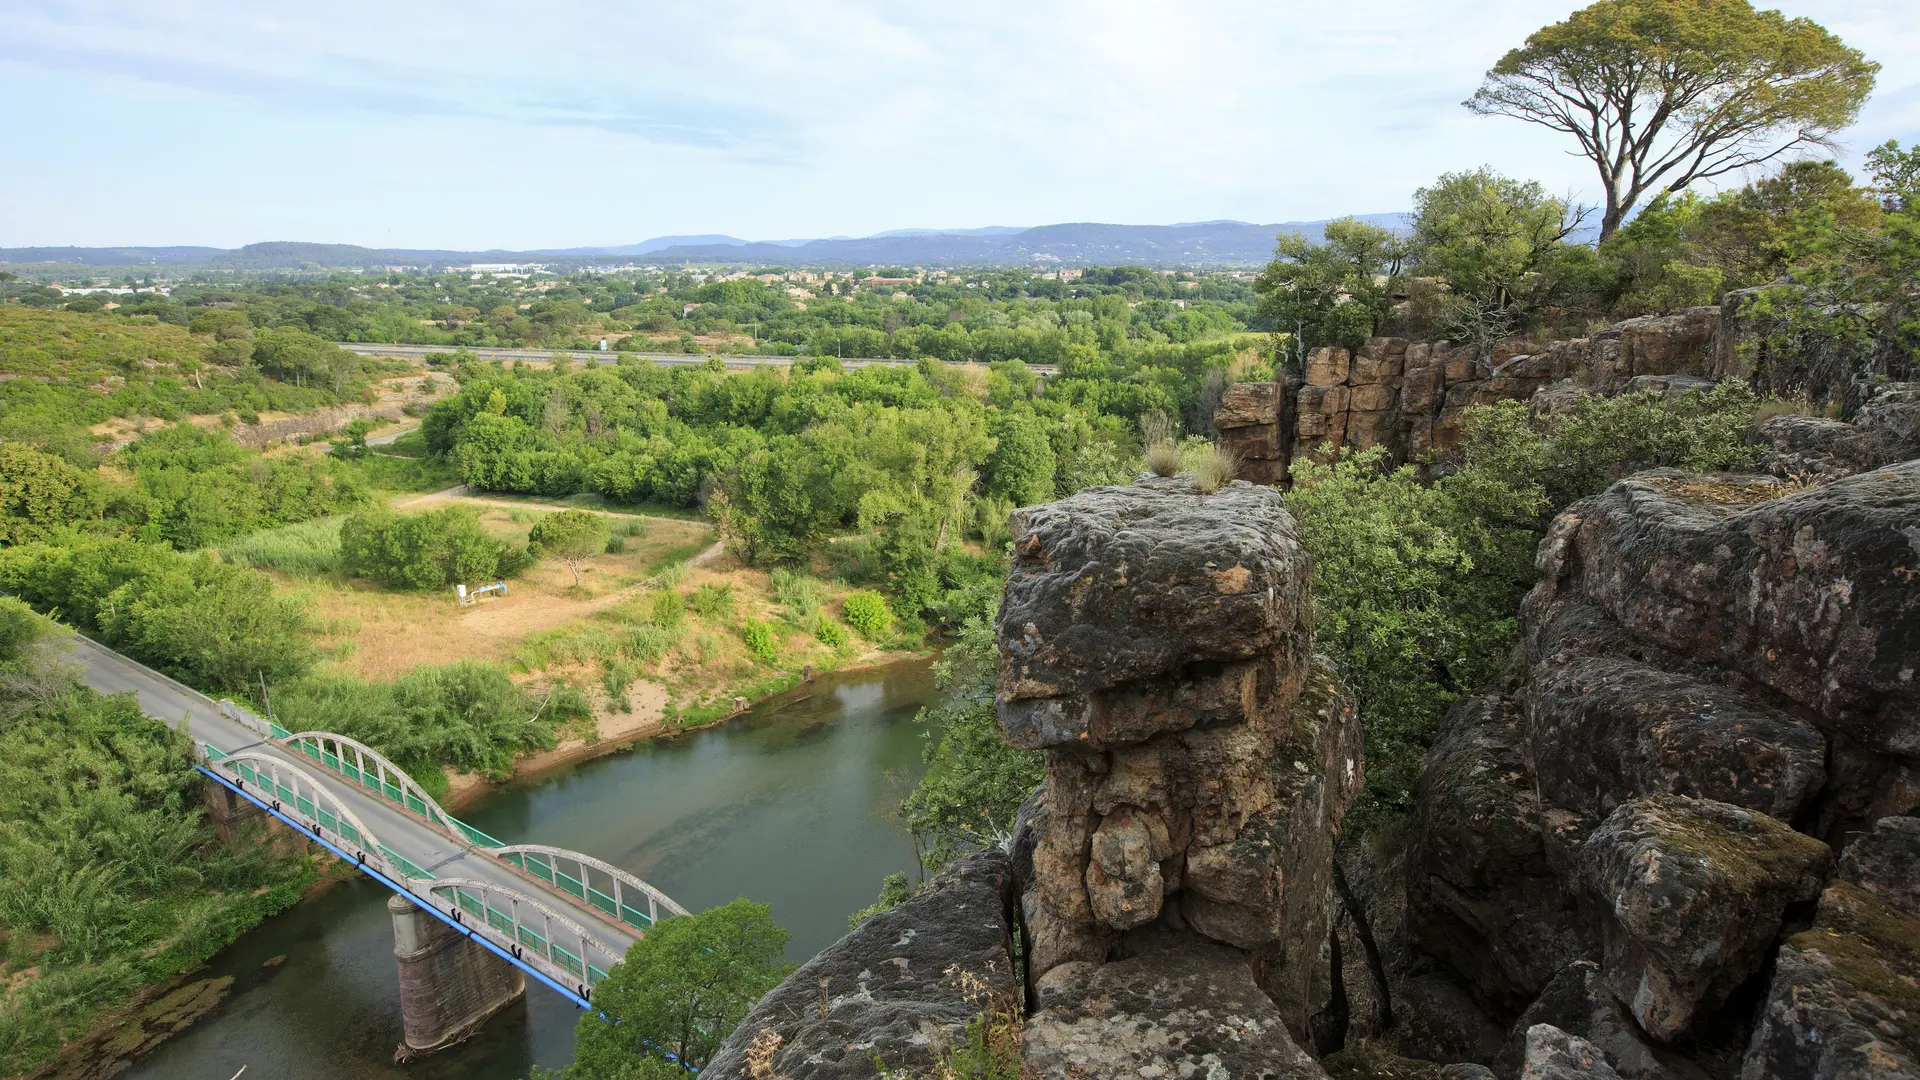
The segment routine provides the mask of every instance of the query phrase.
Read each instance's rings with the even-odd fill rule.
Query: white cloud
[[[1268,221],[1396,209],[1438,172],[1486,164],[1579,193],[1591,187],[1587,165],[1548,134],[1459,108],[1500,53],[1572,7],[1529,0],[1382,0],[1184,3],[1130,0],[911,6],[849,0],[716,0],[700,3],[345,2],[298,6],[155,0],[147,4],[45,3],[12,14],[0,50],[0,92],[47,111],[10,120],[13,167],[0,180],[0,243],[242,242],[290,237],[418,246],[537,246],[629,241],[660,232],[724,231],[762,237],[855,233],[913,225],[1034,224],[1057,220],[1168,221],[1229,217]],[[1854,151],[1920,130],[1920,27],[1909,0],[1804,0],[1783,7],[1819,20],[1885,64],[1880,93],[1848,140]],[[166,200],[127,199],[130,176]]]

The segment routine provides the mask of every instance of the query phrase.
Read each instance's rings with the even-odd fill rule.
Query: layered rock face
[[[1027,819],[1032,853],[1022,902],[1029,937],[1028,974],[1041,997],[1096,966],[1177,940],[1215,942],[1240,951],[1295,1038],[1305,1038],[1308,1017],[1328,1000],[1327,939],[1333,844],[1360,781],[1360,722],[1330,669],[1312,658],[1307,559],[1277,491],[1238,482],[1208,497],[1185,479],[1150,479],[1127,487],[1099,488],[1015,514],[1013,564],[997,626],[1002,656],[997,709],[1009,742],[1047,750],[1046,785]]]
[[[1326,1080],[1306,1051],[1311,1018],[1334,1007],[1330,951],[1333,852],[1344,816],[1362,781],[1360,718],[1332,668],[1313,653],[1308,560],[1277,490],[1236,482],[1211,495],[1183,477],[1094,489],[1014,515],[1014,557],[999,616],[998,720],[1009,743],[1046,752],[1045,782],[1022,809],[1009,847],[965,858],[905,905],[872,918],[779,984],[738,1027],[702,1075],[756,1080],[931,1075],[981,1014],[1021,1015],[1026,1074],[1047,1077],[1237,1077]]]
[[[1671,315],[1627,320],[1587,338],[1555,342],[1538,354],[1517,354],[1510,345],[1497,346],[1485,357],[1475,346],[1387,337],[1370,338],[1360,349],[1320,348],[1308,353],[1304,374],[1293,381],[1235,385],[1227,390],[1213,418],[1223,447],[1240,461],[1240,477],[1262,485],[1281,482],[1292,459],[1321,457],[1325,449],[1384,447],[1395,463],[1418,459],[1429,450],[1447,450],[1460,442],[1462,414],[1469,406],[1508,399],[1525,401],[1546,393],[1539,407],[1552,408],[1554,387],[1564,394],[1649,390],[1664,393],[1710,385],[1715,378],[1741,375],[1738,353],[1720,347],[1731,332],[1722,323],[1740,318],[1736,308],[1703,307]]]
[[[1644,473],[1571,507],[1555,521],[1536,558],[1540,581],[1521,607],[1521,645],[1504,683],[1454,709],[1426,763],[1408,845],[1407,935],[1415,947],[1471,992],[1487,1015],[1515,1024],[1495,1070],[1510,1077],[1520,1068],[1527,1029],[1546,1024],[1588,1041],[1610,1072],[1624,1077],[1918,1077],[1920,948],[1920,825],[1911,824],[1920,796],[1920,460],[1866,470],[1806,491],[1768,477]]]

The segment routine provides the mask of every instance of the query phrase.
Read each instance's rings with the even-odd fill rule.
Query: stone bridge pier
[[[525,974],[402,895],[390,896],[387,906],[393,921],[402,1010],[403,1042],[395,1051],[395,1060],[401,1062],[441,1050],[473,1035],[494,1015],[525,996]]]
[[[209,781],[204,783],[204,799],[209,818],[221,842],[232,842],[239,826],[246,820],[265,815],[265,810],[250,800],[238,794],[223,784]]]

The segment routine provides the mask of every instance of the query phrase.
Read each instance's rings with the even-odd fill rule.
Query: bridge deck
[[[284,761],[318,780],[390,850],[437,879],[464,879],[520,892],[542,900],[586,929],[620,957],[640,935],[631,927],[611,919],[562,890],[553,888],[522,874],[480,848],[462,844],[423,819],[320,766],[301,753],[263,737],[244,724],[223,714],[214,700],[131,661],[90,640],[78,637],[70,655],[84,668],[83,682],[102,693],[135,692],[143,711],[177,728],[184,723],[196,744],[208,744],[222,753],[259,752]],[[522,962],[521,966],[553,985],[551,974]],[[586,995],[556,985],[561,992],[584,1006]],[[410,892],[410,898],[431,910],[432,906]]]

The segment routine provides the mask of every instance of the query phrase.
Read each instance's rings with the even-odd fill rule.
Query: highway
[[[595,350],[550,350],[473,347],[466,350],[481,359],[547,361],[557,356],[565,356],[577,362],[616,363],[620,353]],[[339,347],[359,355],[391,357],[423,360],[432,354],[452,354],[460,349],[455,346],[338,342]],[[787,356],[720,354],[719,358],[730,368],[789,367],[797,357]],[[703,365],[710,359],[710,354],[660,353],[631,353],[664,366],[686,366]],[[878,365],[914,365],[917,361],[904,359],[859,357],[840,359],[847,369]],[[1057,367],[1049,364],[1031,364],[1028,369],[1038,375],[1049,376],[1057,374]]]
[[[481,848],[455,841],[449,834],[248,726],[249,713],[230,717],[209,697],[76,634],[69,656],[83,669],[82,682],[103,693],[135,692],[142,711],[190,734],[197,746],[208,744],[225,755],[255,752],[283,761],[314,779],[352,812],[379,843],[437,878],[475,881],[537,897],[585,928],[620,959],[639,935],[632,928],[604,917],[601,912],[530,880]],[[576,997],[571,988],[542,978],[568,997]],[[609,958],[593,957],[591,963],[610,968]],[[418,904],[431,908],[419,895],[410,895]]]

